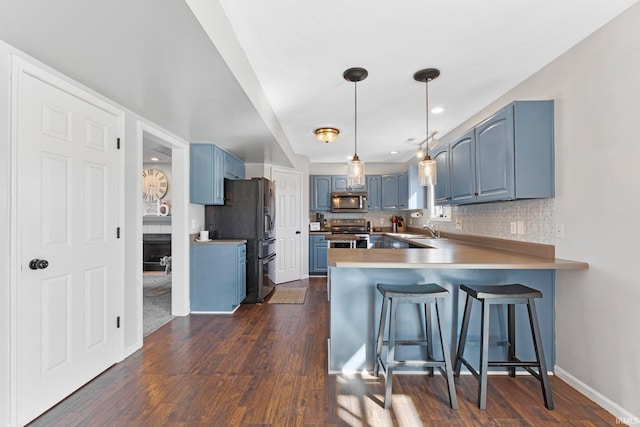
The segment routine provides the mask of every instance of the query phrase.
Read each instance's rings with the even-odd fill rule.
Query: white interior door
[[[117,116],[27,73],[21,72],[17,86],[18,206],[18,236],[20,268],[17,279],[17,331],[18,419],[21,425],[33,419],[117,361],[116,307],[118,268],[118,247],[116,236],[118,221],[118,191]]]
[[[272,178],[275,182],[276,188],[276,236],[277,240],[276,251],[276,272],[275,283],[281,283],[301,279],[301,184],[302,178],[301,173],[291,170],[273,169],[272,171]]]

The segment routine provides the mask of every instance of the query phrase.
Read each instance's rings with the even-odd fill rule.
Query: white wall
[[[640,3],[636,5],[492,104],[441,140],[446,143],[512,100],[555,99],[555,133],[556,179],[555,222],[564,224],[565,238],[555,240],[557,257],[588,262],[591,268],[584,272],[559,272],[557,276],[556,313],[557,342],[556,373],[617,416],[640,416],[640,341],[637,330],[640,325],[640,281],[638,277],[637,260],[640,223],[636,218],[640,210],[640,179],[637,172],[640,161],[640,143],[636,127],[640,118]]]

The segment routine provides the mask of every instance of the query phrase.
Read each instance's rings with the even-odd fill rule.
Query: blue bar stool
[[[478,404],[480,409],[486,409],[487,386],[487,373],[488,367],[507,367],[510,376],[515,377],[516,368],[520,366],[540,381],[545,405],[550,410],[554,409],[537,317],[534,298],[542,298],[542,292],[520,284],[481,286],[473,286],[461,284],[460,289],[467,293],[463,318],[454,368],[455,376],[460,376],[461,364],[465,365],[479,382],[478,395]],[[508,304],[508,361],[488,361],[489,335],[489,306],[500,304]],[[516,356],[515,315],[515,304],[526,304],[536,357],[536,361],[522,361]],[[480,301],[482,305],[481,330],[481,344],[479,372],[477,372],[463,356],[465,347],[473,299]],[[538,367],[538,373],[531,368]]]
[[[440,318],[442,310],[441,303],[443,299],[449,297],[449,292],[445,289],[436,284],[429,284],[402,285],[382,284],[377,284],[377,289],[383,296],[383,301],[377,340],[377,350],[374,373],[377,377],[381,366],[385,374],[385,387],[384,408],[388,409],[391,402],[393,373],[396,367],[404,367],[427,368],[428,375],[433,377],[433,368],[437,367],[447,381],[450,405],[453,410],[458,408],[456,394],[454,385],[451,358],[447,342],[443,336],[443,326]],[[425,316],[425,340],[408,340],[400,341],[396,340],[396,325],[398,305],[403,303],[424,304]],[[426,346],[426,360],[409,360],[401,361],[395,360],[395,348],[400,345],[413,345]],[[439,337],[442,349],[444,360],[434,360],[433,355],[431,313],[431,304],[435,304]],[[384,335],[389,308],[390,310],[389,335],[388,341],[384,341]],[[388,349],[386,361],[382,360],[382,350],[385,345]],[[423,370],[402,370],[395,373],[409,373],[424,372]]]

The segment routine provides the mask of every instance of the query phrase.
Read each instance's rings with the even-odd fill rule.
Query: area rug
[[[153,275],[145,274],[143,277],[143,336],[147,336],[174,318],[171,314],[171,275]]]
[[[276,287],[274,293],[268,302],[271,304],[304,304],[306,296],[307,288],[299,287]]]

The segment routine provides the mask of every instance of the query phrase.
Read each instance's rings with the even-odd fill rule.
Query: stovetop
[[[366,221],[363,217],[362,219],[333,219],[331,222],[331,230],[332,234],[367,234],[366,225]]]

